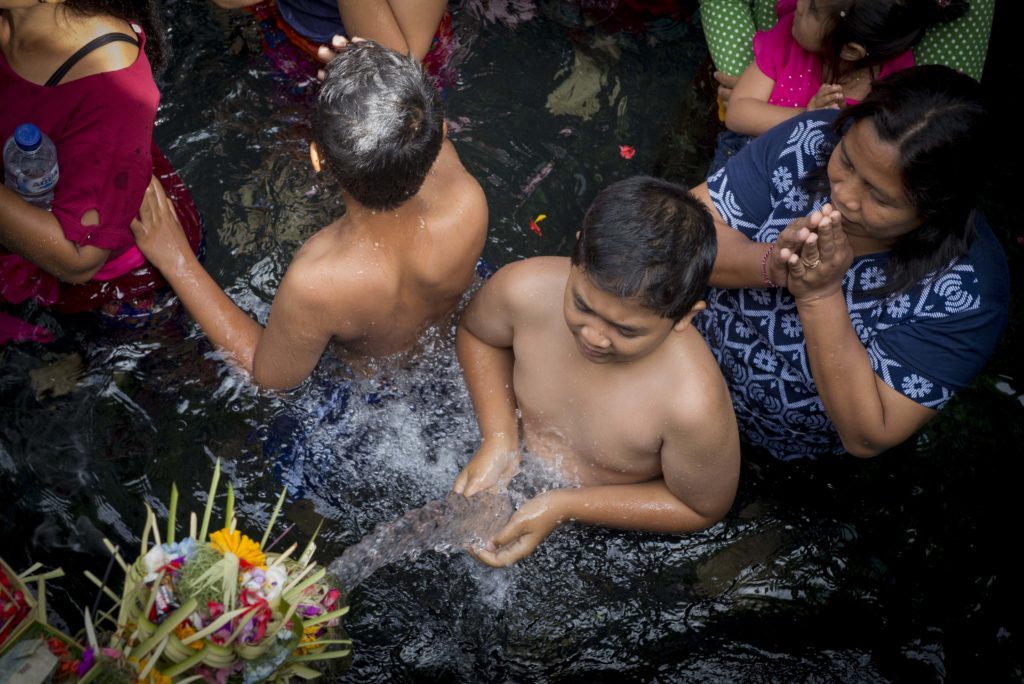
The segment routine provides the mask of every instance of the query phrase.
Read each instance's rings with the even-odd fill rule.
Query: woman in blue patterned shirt
[[[719,247],[706,314],[696,320],[730,385],[744,441],[783,459],[847,452],[860,457],[872,457],[908,439],[978,373],[993,351],[1006,320],[1009,289],[1006,261],[1000,246],[975,207],[982,178],[984,112],[977,83],[941,65],[904,70],[874,85],[871,94],[860,104],[842,111],[807,112],[765,133],[695,190],[717,219]]]

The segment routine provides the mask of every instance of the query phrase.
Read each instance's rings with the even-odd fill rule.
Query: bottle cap
[[[40,146],[42,137],[40,130],[36,125],[29,123],[16,126],[14,137],[17,146],[24,151],[29,152],[36,150]]]

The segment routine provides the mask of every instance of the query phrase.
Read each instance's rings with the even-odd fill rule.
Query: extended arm
[[[80,246],[66,238],[57,218],[49,212],[28,203],[7,187],[0,185],[0,243],[5,249],[22,256],[62,281],[73,283],[86,283],[104,264],[110,251],[92,246]]]
[[[243,369],[250,373],[256,383],[269,388],[288,388],[296,385],[309,375],[327,343],[321,334],[312,340],[313,333],[300,325],[295,325],[296,336],[285,333],[294,314],[288,313],[289,305],[273,307],[267,331],[231,300],[201,265],[189,246],[171,203],[155,177],[148,188],[140,213],[143,220],[132,221],[132,229],[141,251],[164,276],[191,315],[214,345],[227,351]],[[274,303],[290,298],[284,280]]]
[[[463,314],[457,333],[456,350],[477,418],[482,440],[479,449],[454,482],[453,491],[469,497],[500,481],[507,481],[513,475],[519,459],[519,429],[513,385],[514,356],[513,351],[514,324],[510,301],[510,270],[516,270],[514,265],[498,272],[478,293]]]
[[[526,502],[486,547],[471,551],[483,562],[493,566],[509,565],[528,555],[560,524],[571,521],[598,526],[666,533],[694,532],[710,526],[722,518],[732,504],[738,486],[740,455],[739,436],[727,388],[715,367],[714,377],[701,384],[705,391],[701,397],[689,393],[675,398],[676,404],[666,406],[668,426],[661,445],[661,464],[663,477],[645,482],[550,490]]]
[[[838,212],[828,212],[817,227],[817,233],[809,237],[801,254],[784,252],[790,271],[790,289],[795,298],[805,339],[812,377],[827,412],[848,452],[859,457],[872,457],[904,441],[937,414],[891,388],[874,372],[866,350],[856,334],[840,286],[842,275],[849,267],[853,256],[841,227]]]
[[[507,566],[531,554],[542,541],[559,525],[566,522],[578,522],[597,526],[665,533],[680,533],[702,530],[722,517],[704,515],[687,506],[670,492],[664,479],[636,484],[557,489],[542,493],[522,505],[507,524],[486,547],[470,550],[479,560],[494,567]]]
[[[692,194],[704,203],[714,219],[718,244],[717,253],[709,283],[711,287],[728,288],[766,288],[765,276],[777,286],[786,286],[788,272],[784,261],[779,255],[780,248],[788,244],[796,250],[796,241],[806,237],[807,230],[803,225],[804,218],[796,221],[781,234],[775,247],[768,243],[754,242],[738,231],[728,226],[723,220],[709,195],[707,182],[690,190]],[[804,232],[799,232],[802,227]]]
[[[756,62],[752,62],[744,71],[731,94],[725,120],[726,125],[730,130],[747,135],[758,135],[802,112],[828,108],[838,108],[843,98],[841,86],[824,83],[806,107],[786,107],[769,104],[769,99],[775,86],[775,81],[761,71]]]
[[[444,14],[447,4],[444,0],[337,0],[342,22],[348,35],[371,39],[402,54],[412,52],[418,60],[422,60],[429,50],[436,30]]]

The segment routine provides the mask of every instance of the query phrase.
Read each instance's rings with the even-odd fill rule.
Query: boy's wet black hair
[[[585,215],[578,239],[571,253],[571,264],[580,268],[594,285],[609,293],[625,299],[636,299],[658,315],[676,322],[683,318],[704,296],[717,252],[717,241],[713,219],[705,206],[682,186],[652,177],[637,176],[611,184],[598,194]]]
[[[322,164],[336,176],[343,189],[360,204],[374,210],[393,210],[418,192],[440,149],[443,139],[444,112],[436,87],[418,62],[410,55],[402,55],[370,40],[352,43],[325,67],[326,75],[312,113],[312,128]]]

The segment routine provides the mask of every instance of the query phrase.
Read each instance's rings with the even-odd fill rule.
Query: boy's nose
[[[602,333],[597,329],[589,325],[584,325],[581,330],[581,335],[586,343],[593,347],[602,349],[606,347],[610,344],[610,340]]]

